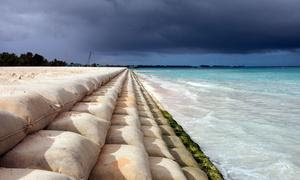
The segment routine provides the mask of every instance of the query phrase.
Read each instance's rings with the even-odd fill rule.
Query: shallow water
[[[147,87],[159,100],[162,104],[175,118],[201,147],[221,171],[226,179],[252,180],[277,179],[300,179],[300,68],[267,68],[187,69],[141,69],[135,70],[145,82]]]

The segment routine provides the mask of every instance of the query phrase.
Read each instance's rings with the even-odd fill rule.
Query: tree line
[[[19,56],[13,53],[4,52],[0,54],[0,66],[66,66],[69,64],[64,61],[55,59],[51,61],[49,61],[41,55],[37,54],[34,54],[30,52],[25,53],[27,54],[22,54]]]

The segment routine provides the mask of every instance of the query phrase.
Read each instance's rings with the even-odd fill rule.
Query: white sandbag
[[[158,115],[158,117],[156,117],[156,122],[157,120],[158,125],[169,125],[169,123],[167,119],[163,117],[161,116],[163,115]]]
[[[59,110],[56,106],[40,95],[36,93],[25,93],[22,95],[13,96],[5,97],[1,97],[0,100],[0,109],[2,109],[11,113],[14,114],[22,119],[27,122],[28,130],[29,132],[33,132],[39,130],[43,128],[51,122],[55,117],[58,114]]]
[[[163,135],[176,136],[176,135],[172,127],[169,126],[171,125],[161,125],[159,126]]]
[[[2,167],[15,168],[29,168],[47,170],[57,172],[71,176],[77,179],[87,179],[91,170],[95,163],[100,150],[99,146],[88,139],[76,133],[63,131],[57,131],[41,130],[31,135],[28,135],[25,139],[11,150],[4,155],[0,160],[0,164]]]
[[[70,109],[79,99],[79,96],[76,94],[68,91],[63,87],[65,86],[54,85],[46,86],[48,85],[43,85],[42,88],[36,88],[36,90],[35,91],[50,101],[54,104],[62,111],[66,111]]]
[[[139,115],[142,117],[150,118],[154,118],[151,112],[147,110],[145,111],[138,111]]]
[[[42,80],[36,81],[33,82],[35,83],[33,84],[45,87],[43,86],[53,86],[57,87],[57,86],[62,88],[70,95],[75,96],[76,100],[77,101],[78,101],[83,97],[87,95],[88,91],[88,89],[83,85],[79,83],[78,83],[76,79],[72,79],[68,80],[64,79],[60,80],[61,79],[55,80],[53,80],[49,79],[51,80],[46,80],[40,81]],[[30,86],[30,84],[26,85],[29,86]]]
[[[97,180],[101,179],[108,180],[118,179],[137,180],[151,180],[151,174],[149,166],[148,158],[143,151],[139,148],[134,146],[128,145],[118,145],[106,144],[102,149],[98,160],[95,166],[90,175],[90,180]]]
[[[91,83],[93,87],[91,92],[92,92],[100,87],[102,82],[99,83],[97,79],[94,75],[89,75],[86,77],[84,78],[87,79],[89,83]]]
[[[114,99],[116,101],[118,97],[118,92],[120,91],[115,90],[111,89],[113,90],[108,89],[110,90],[103,90],[95,92],[90,95],[95,96],[105,96],[110,97]]]
[[[118,99],[118,101],[126,101],[134,103],[136,103],[136,98],[134,96],[130,96],[124,97],[120,96]]]
[[[26,169],[8,168],[0,168],[0,180],[75,180],[75,178],[61,174],[49,171],[40,170],[36,169]]]
[[[121,115],[115,114],[117,115],[113,115],[111,120],[111,124],[113,125],[130,126],[134,126],[136,128],[140,129],[141,127],[141,125],[138,117],[137,116]]]
[[[137,105],[135,101],[117,101],[116,106],[118,107],[122,107],[120,108],[125,107],[132,107],[137,108]]]
[[[162,139],[162,134],[160,128],[157,126],[141,126],[141,129],[145,137],[153,137],[157,138]]]
[[[136,99],[138,99],[136,100],[144,104],[145,106],[147,103],[143,97],[137,95]]]
[[[175,159],[178,164],[182,166],[199,167],[197,163],[190,152],[184,147],[182,148],[174,148],[170,149],[170,152]]]
[[[68,83],[75,83],[81,86],[81,88],[84,88],[87,94],[88,94],[94,91],[97,87],[97,85],[92,81],[94,80],[85,76],[87,75],[81,74],[77,75],[75,75],[71,77],[53,78],[54,77],[46,78],[42,79],[48,81],[64,81]]]
[[[188,167],[183,167],[182,169],[184,173],[188,180],[208,180],[208,178],[205,172],[203,172],[200,168]]]
[[[101,87],[93,93],[103,93],[111,91],[120,92],[122,87],[121,86],[120,84],[113,83],[109,82],[111,83],[105,85]]]
[[[95,79],[96,79],[98,83],[98,87],[102,86],[104,83],[105,75],[103,74],[99,75],[98,73],[95,77]]]
[[[72,109],[72,111],[85,112],[91,113],[99,118],[101,118],[110,121],[114,108],[114,107],[108,104],[104,103],[94,103],[80,102],[76,104],[75,105]]]
[[[97,84],[93,83],[93,81],[91,79],[87,78],[78,77],[77,79],[76,77],[76,82],[79,83],[84,86],[87,90],[87,94],[91,94],[96,88],[98,88]]]
[[[81,102],[94,102],[103,103],[107,104],[111,106],[115,106],[116,104],[116,98],[112,96],[98,96],[90,95],[92,96],[88,96],[84,98]]]
[[[27,126],[26,125],[26,121],[25,121],[18,117],[8,112],[7,112],[0,110],[0,155],[1,155],[10,149],[23,139],[26,135],[26,130]]]
[[[52,123],[51,122],[47,129],[52,130],[71,131],[82,135],[89,139],[100,146],[101,147],[104,145],[106,137],[107,132],[110,126],[110,121],[105,120],[97,117],[88,113],[72,111],[68,111],[70,112],[61,113]]]
[[[150,166],[152,177],[153,180],[186,180],[186,178],[181,169],[179,165],[174,161],[170,159],[158,157],[149,157]]]
[[[133,91],[129,91],[123,88],[121,93],[119,94],[123,97],[135,97],[136,98],[135,92]]]
[[[127,115],[138,116],[138,112],[136,108],[134,107],[116,107],[114,111],[115,114],[120,114]]]
[[[146,126],[154,126],[158,127],[158,126],[155,120],[151,118],[141,117],[140,118],[141,125]]]
[[[149,137],[144,137],[144,142],[145,148],[148,154],[151,156],[163,157],[168,158],[174,160],[174,158],[171,154],[163,140],[155,138]]]
[[[180,138],[176,136],[169,136],[163,135],[163,137],[162,135],[163,139],[169,148],[177,148],[175,147],[181,148],[185,148],[185,147]]]
[[[141,131],[139,129],[132,126],[118,126],[112,125],[108,132],[106,139],[106,144],[124,144],[133,145],[144,148],[143,139],[143,135]]]
[[[142,105],[138,106],[138,110],[141,111],[150,111],[150,110],[147,104]]]
[[[44,82],[40,83],[32,84],[34,83],[28,83],[24,85],[10,86],[0,86],[1,96],[14,96],[18,94],[24,94],[24,92],[29,92],[36,93],[40,95],[50,102],[52,104],[63,111],[68,109],[67,106],[70,108],[73,104],[75,104],[78,100],[76,95],[65,90],[62,84],[54,83],[47,83]]]

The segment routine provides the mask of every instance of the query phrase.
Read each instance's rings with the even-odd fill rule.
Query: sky
[[[0,52],[26,53],[28,51],[41,54],[50,59],[57,58],[70,62],[87,63],[90,50],[92,54],[91,63],[108,64],[128,64],[198,65],[202,64],[215,65],[230,65],[267,66],[300,65],[300,0],[294,0],[62,0],[50,0],[46,1],[36,0],[0,0]]]

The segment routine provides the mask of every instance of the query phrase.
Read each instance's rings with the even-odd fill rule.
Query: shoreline
[[[137,78],[137,80],[144,91],[146,92],[157,107],[164,117],[166,119],[167,119],[171,127],[174,131],[177,137],[179,137],[186,148],[193,156],[194,158],[197,162],[201,170],[203,170],[207,175],[209,179],[214,180],[220,180],[224,179],[221,173],[215,165],[210,161],[209,157],[204,154],[199,145],[192,140],[188,133],[186,133],[182,126],[177,123],[169,112],[165,110],[161,104],[152,94],[148,92],[144,85],[140,81],[138,76],[135,72],[134,74]],[[153,111],[154,107],[150,109]]]

